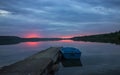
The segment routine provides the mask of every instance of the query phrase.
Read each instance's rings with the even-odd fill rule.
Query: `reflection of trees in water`
[[[69,59],[65,60],[65,59],[61,61],[62,65],[65,67],[77,67],[80,66],[78,67],[82,66],[81,59]]]

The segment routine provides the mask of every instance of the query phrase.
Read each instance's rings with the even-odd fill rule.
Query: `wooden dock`
[[[4,68],[0,69],[0,75],[46,75],[50,72],[52,71],[54,65],[57,61],[59,57],[59,53],[60,55],[59,51],[61,47],[51,47],[47,49],[42,51],[27,58],[21,61],[15,63],[11,65],[3,67]]]

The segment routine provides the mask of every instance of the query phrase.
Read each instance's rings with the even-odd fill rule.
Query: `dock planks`
[[[0,69],[0,75],[46,75],[44,74],[48,72],[46,72],[50,65],[54,64],[57,60],[59,57],[59,51],[61,47],[51,47],[47,49],[37,53],[38,54],[35,54],[21,61],[15,63],[11,65],[3,67],[4,68]]]

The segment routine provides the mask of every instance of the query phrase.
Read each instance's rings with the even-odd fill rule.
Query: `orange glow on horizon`
[[[63,36],[60,38],[72,38],[74,36]]]
[[[36,32],[31,32],[27,33],[24,35],[22,36],[25,38],[41,38],[41,35]],[[24,43],[28,46],[33,46],[31,47],[36,46],[37,46],[41,43],[39,42],[28,42],[30,41]]]
[[[23,36],[26,38],[40,38],[42,36],[36,33],[30,33]]]

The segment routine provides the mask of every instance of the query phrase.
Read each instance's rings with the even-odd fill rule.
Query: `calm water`
[[[67,40],[69,41],[56,41],[40,42],[36,42],[38,43],[33,42],[29,42],[23,43],[12,45],[1,45],[0,48],[0,67],[8,65],[16,62],[20,60],[22,60],[27,57],[40,51],[50,47],[53,46],[64,46],[64,47],[68,46],[72,47],[79,48],[82,53],[81,59],[82,67],[66,67],[60,66],[59,71],[55,74],[60,75],[67,75],[65,74],[73,75],[77,75],[81,74],[88,75],[92,74],[93,75],[98,73],[98,75],[102,73],[110,73],[109,75],[115,74],[118,73],[120,74],[120,45],[111,44],[105,43],[101,43],[85,42],[77,42],[71,41]]]

